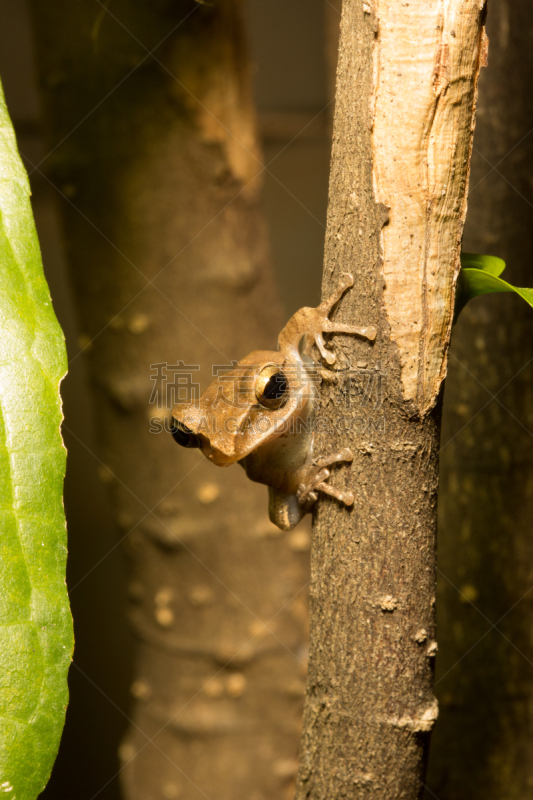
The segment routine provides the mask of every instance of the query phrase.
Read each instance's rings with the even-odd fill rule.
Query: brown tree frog
[[[377,332],[373,327],[362,328],[330,321],[329,314],[342,295],[354,282],[353,277],[346,273],[333,294],[316,308],[303,307],[293,315],[279,335],[277,351],[254,351],[228,371],[214,380],[198,400],[179,404],[173,411],[174,422],[172,433],[178,444],[187,447],[198,447],[206,457],[218,466],[227,466],[239,461],[251,480],[268,485],[269,491],[269,514],[271,521],[283,530],[291,530],[312,507],[320,492],[326,493],[347,506],[354,504],[352,492],[339,492],[327,482],[330,475],[328,466],[340,462],[350,462],[353,457],[349,449],[318,458],[313,450],[314,437],[313,425],[320,371],[309,355],[314,343],[329,366],[335,362],[335,355],[325,347],[323,333],[348,333],[374,340]]]

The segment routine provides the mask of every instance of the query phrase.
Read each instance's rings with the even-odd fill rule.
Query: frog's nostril
[[[176,420],[175,419],[170,432],[176,442],[184,447],[191,448],[200,448],[200,442],[197,436],[186,426],[182,423]]]

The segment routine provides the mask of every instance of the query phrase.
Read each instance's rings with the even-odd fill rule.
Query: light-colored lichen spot
[[[430,658],[435,657],[437,653],[438,649],[438,645],[436,641],[433,641],[429,643],[426,651],[426,655]]]
[[[404,715],[401,717],[389,717],[386,721],[395,728],[417,733],[424,732],[429,732],[432,728],[438,716],[438,703],[436,698],[432,698],[429,704],[425,708],[421,708],[415,716]]]
[[[380,606],[383,611],[388,612],[393,612],[397,608],[398,604],[398,600],[390,595],[388,595],[381,598],[380,602]]]

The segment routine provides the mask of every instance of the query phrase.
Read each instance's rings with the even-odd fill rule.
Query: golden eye
[[[255,388],[257,400],[265,407],[269,409],[277,409],[281,407],[287,399],[288,387],[288,382],[286,377],[282,370],[276,365],[267,365],[261,371],[257,379]]]

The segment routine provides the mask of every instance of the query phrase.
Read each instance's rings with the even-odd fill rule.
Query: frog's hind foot
[[[318,498],[318,492],[322,492],[331,496],[348,507],[354,504],[354,497],[352,492],[341,492],[333,487],[326,483],[331,474],[327,466],[341,462],[351,462],[353,459],[353,454],[347,447],[339,453],[319,458],[316,463],[319,470],[315,476],[311,479],[307,485],[301,484],[298,490],[297,495],[298,502],[303,506],[312,505]]]

